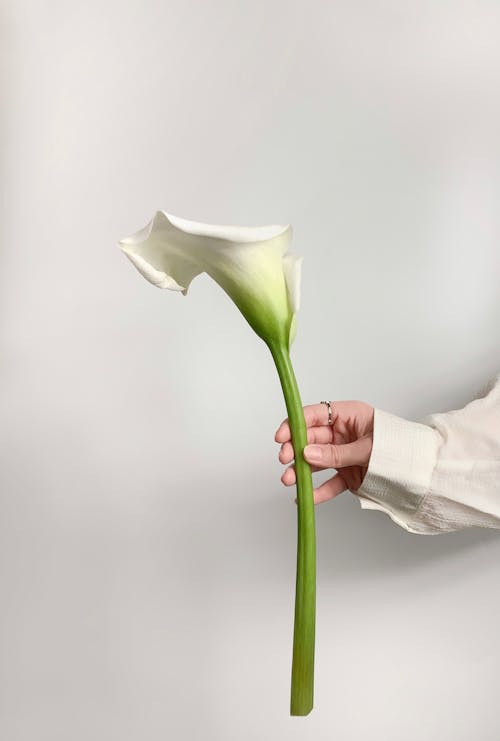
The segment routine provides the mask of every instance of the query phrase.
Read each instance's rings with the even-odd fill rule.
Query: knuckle
[[[342,467],[344,457],[343,452],[341,447],[337,446],[331,445],[331,455],[332,465],[335,467]]]

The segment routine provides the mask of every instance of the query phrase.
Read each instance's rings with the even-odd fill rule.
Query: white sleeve
[[[410,421],[376,408],[374,412],[373,445],[367,471],[360,487],[351,493],[358,497],[362,508],[379,510],[390,516],[394,522],[410,532],[420,534],[435,534],[476,526],[500,529],[500,374],[489,383],[482,397],[469,402],[463,409],[429,415],[418,422]]]

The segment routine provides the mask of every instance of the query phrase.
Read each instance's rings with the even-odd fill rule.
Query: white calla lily
[[[238,307],[257,334],[267,342],[285,342],[289,348],[295,336],[296,318],[300,301],[300,278],[302,258],[286,252],[293,232],[290,225],[272,225],[253,227],[208,224],[185,219],[163,211],[157,211],[151,221],[139,231],[119,241],[120,247],[145,278],[157,287],[180,291],[186,296],[191,280],[204,271],[222,287]]]
[[[300,396],[289,353],[295,335],[296,319],[300,301],[301,258],[287,253],[292,232],[291,225],[274,225],[251,227],[206,224],[178,217],[164,211],[157,211],[152,220],[141,230],[119,241],[119,246],[143,276],[155,286],[182,292],[185,296],[194,277],[204,272],[211,276],[233,300],[254,330],[268,345],[276,365],[285,399],[295,458],[298,516],[297,566],[290,713],[294,715],[308,715],[313,705],[315,625],[316,565],[315,515],[311,469],[302,453],[307,442],[307,430]]]

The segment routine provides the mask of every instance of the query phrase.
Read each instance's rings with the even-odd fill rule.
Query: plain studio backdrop
[[[1,259],[0,738],[10,741],[279,741],[491,740],[499,738],[498,708],[500,539],[497,531],[475,529],[443,535],[419,536],[403,531],[382,512],[364,511],[350,491],[316,508],[318,558],[315,708],[307,718],[289,717],[296,546],[295,491],[282,485],[274,433],[286,413],[271,355],[221,289],[204,274],[193,281],[188,297],[148,285],[120,251],[116,241],[146,225],[158,208],[198,221],[239,225],[293,224],[292,252],[303,255],[302,303],[292,355],[304,403],[355,398],[411,419],[465,406],[500,369],[500,143],[500,7],[497,2],[289,1],[7,0],[1,8]]]

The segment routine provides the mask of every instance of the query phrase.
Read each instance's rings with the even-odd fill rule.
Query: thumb
[[[372,440],[368,437],[363,437],[353,442],[339,445],[330,444],[318,445],[307,445],[304,449],[304,458],[310,463],[326,468],[334,468],[336,469],[356,465],[367,465],[369,460],[372,446]]]

